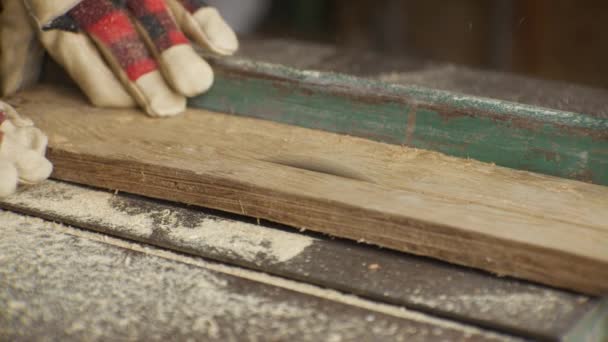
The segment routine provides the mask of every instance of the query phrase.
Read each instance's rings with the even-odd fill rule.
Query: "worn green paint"
[[[603,342],[608,341],[608,297],[600,301],[595,308],[586,314],[572,327],[569,330],[561,340],[561,341],[566,342],[592,341],[598,341]]]
[[[577,113],[566,112],[502,101],[469,96],[414,86],[402,86],[343,75],[304,71],[274,65],[230,59],[214,62],[217,73],[215,85],[209,93],[191,100],[191,106],[264,119],[294,125],[372,139],[377,141],[439,151],[454,156],[471,158],[503,166],[608,185],[608,119]]]

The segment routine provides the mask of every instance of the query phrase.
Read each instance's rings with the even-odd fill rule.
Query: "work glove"
[[[1,96],[5,96],[10,95],[34,83],[38,80],[44,54],[44,50],[38,40],[37,31],[32,23],[28,14],[21,0],[0,0],[2,12],[0,14],[0,88]]]
[[[41,42],[46,51],[69,73],[94,105],[105,107],[126,107],[139,106],[152,116],[170,116],[185,111],[186,98],[203,93],[209,89],[213,82],[213,73],[210,66],[196,53],[186,36],[198,44],[217,54],[224,55],[234,54],[238,47],[237,37],[214,8],[199,0],[5,0],[4,3],[23,2]]]
[[[47,142],[47,137],[29,120],[20,116],[10,105],[0,101],[0,197],[4,197],[9,195],[15,191],[18,183],[29,184],[33,184],[38,183],[48,178],[52,171],[52,165],[45,157]]]

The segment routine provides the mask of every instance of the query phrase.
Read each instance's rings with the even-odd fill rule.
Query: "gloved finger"
[[[16,129],[20,127],[30,127],[34,125],[32,121],[28,118],[19,115],[13,107],[6,103],[0,101],[0,111],[4,116],[7,124],[11,124],[12,129]]]
[[[52,172],[53,167],[49,160],[32,150],[27,150],[16,160],[15,164],[18,174],[18,182],[24,184],[37,184],[49,178]]]
[[[4,134],[3,127],[6,122],[7,122],[8,118],[5,108],[2,108],[0,110],[0,142],[1,144]],[[3,107],[4,107],[4,103],[0,102],[0,106]]]
[[[210,88],[213,82],[213,72],[211,68],[194,50],[185,36],[174,21],[164,0],[127,0],[127,6],[134,17],[138,28],[149,49],[155,56],[168,83],[179,93],[189,97],[195,96],[205,92]]]
[[[62,66],[94,105],[102,107],[113,107],[118,108],[135,107],[136,103],[110,69],[104,61],[94,44],[86,35],[80,33],[77,25],[70,16],[64,13],[76,3],[63,0],[50,2],[41,0],[28,1],[31,16],[38,20],[38,25],[26,25],[35,27],[38,36],[38,40],[55,61]],[[19,3],[23,7],[22,1],[13,1]]]
[[[41,155],[45,154],[48,143],[48,138],[38,128],[34,127],[24,127],[17,130],[12,136],[20,145],[29,150],[31,150]]]
[[[24,1],[9,1],[1,1],[2,9],[0,16],[0,76],[0,92],[3,96],[7,96],[36,82],[40,72],[44,52],[36,37],[36,30],[32,27],[29,16],[23,2]]]
[[[236,34],[225,21],[214,7],[209,6],[202,0],[166,0],[177,22],[184,32],[195,42],[199,45],[206,48],[215,53],[222,55],[233,55],[238,49],[239,44]]]
[[[34,184],[42,181],[48,178],[52,171],[52,165],[45,157],[47,143],[47,139],[45,135],[33,125],[31,121],[22,117],[9,105],[0,101],[0,196],[9,194],[13,192],[18,180],[23,183]],[[17,126],[12,123],[19,120],[31,123],[31,125],[23,126]]]
[[[44,156],[48,142],[48,138],[37,128],[32,126],[26,127],[16,127],[9,122],[5,122],[0,128],[0,132],[9,136],[12,141],[24,148],[35,151]]]
[[[18,179],[18,173],[16,167],[11,163],[5,160],[0,160],[0,198],[9,196],[15,192],[17,187]]]
[[[4,158],[0,157],[0,198],[5,197],[11,194],[16,190],[18,179],[18,174],[16,169],[12,162]],[[0,128],[1,128],[5,125],[8,119],[6,114],[4,111],[0,111]],[[0,129],[0,148],[1,150],[4,141],[5,133]]]
[[[48,145],[48,137],[39,129],[35,127],[28,128],[28,136],[30,140],[28,147],[35,152],[43,156],[45,156]]]
[[[186,104],[186,99],[172,90],[165,82],[159,70],[158,65],[147,49],[129,18],[128,14],[119,1],[103,0],[83,0],[70,11],[69,15],[75,20],[77,24],[89,34],[112,69],[139,105],[149,114],[153,116],[166,116],[175,115],[185,110]]]
[[[5,103],[0,101],[0,134],[6,134],[8,135],[21,146],[35,151],[44,156],[48,142],[48,139],[38,128],[34,127],[33,122],[29,119],[19,115],[13,107]]]
[[[13,135],[5,134],[0,144],[0,160],[11,163],[17,170],[18,177],[20,182],[28,184],[33,184],[38,183],[48,178],[52,171],[52,165],[45,157],[43,152],[37,151],[21,144],[20,140],[15,138]]]
[[[51,57],[60,64],[85,94],[92,104],[99,107],[120,108],[136,107],[137,104],[108,66],[92,41],[84,34],[59,30],[51,30],[39,32],[40,40]]]

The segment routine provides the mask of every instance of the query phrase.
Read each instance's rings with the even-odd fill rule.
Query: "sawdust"
[[[606,98],[606,91],[567,83],[545,80],[531,79],[526,77],[508,73],[481,71],[453,65],[444,65],[440,66],[407,72],[386,72],[379,75],[378,80],[385,82],[410,86],[414,85],[471,95],[522,103],[538,107],[544,107],[567,112],[583,113],[600,118],[608,118],[608,112],[604,103],[600,99]]]
[[[486,289],[482,288],[474,292],[464,291],[464,293],[479,296],[478,300],[465,301],[458,299],[462,292],[452,293],[446,292],[447,297],[442,299],[433,294],[421,292],[419,288],[411,289],[411,301],[417,305],[433,308],[452,313],[473,312],[481,312],[482,317],[490,317],[489,320],[504,322],[528,322],[532,328],[540,324],[548,325],[546,330],[552,330],[559,322],[563,322],[576,315],[577,310],[573,311],[571,297],[559,298],[566,305],[558,305],[554,310],[543,315],[537,315],[537,310],[530,310],[543,305],[550,301],[539,291],[525,287],[509,290],[509,294],[520,291],[522,296],[526,296],[531,300],[524,306],[523,300],[519,302],[524,313],[520,315],[513,315],[508,313],[505,308],[512,307],[508,302],[497,300],[501,298],[497,293],[498,289],[491,288]],[[128,196],[112,197],[110,203],[113,208],[119,211],[131,210],[134,214],[149,210],[158,214],[150,216],[156,225],[169,226],[173,225],[193,227],[199,225],[199,219],[187,222],[180,210],[184,208],[166,203],[158,203]],[[65,183],[57,183],[56,186],[48,183],[49,189],[44,190],[47,195],[53,190],[53,196],[58,200],[69,195],[71,189],[77,190],[92,191],[86,188]],[[214,259],[225,256],[229,253],[225,250],[218,254],[213,249],[213,243],[209,243],[209,247],[202,250],[194,247],[193,253]],[[17,196],[24,205],[16,205],[16,207],[25,208],[44,211],[44,207],[39,207],[34,195],[27,201],[21,196]],[[377,272],[384,267],[384,263],[364,263],[369,272]],[[170,241],[171,246],[180,248],[187,244],[187,240],[177,243],[175,239],[164,237],[164,241]],[[230,260],[242,265],[240,256],[236,255],[227,259],[221,258],[222,261]],[[187,212],[188,216],[198,216],[199,211],[188,208]],[[251,268],[266,270],[269,264],[249,266]],[[254,229],[272,232],[276,230],[270,228],[255,226]],[[495,297],[497,301],[482,300],[482,297]],[[78,208],[71,208],[72,215],[76,215]],[[316,255],[311,250],[307,250],[306,255]],[[80,224],[86,224],[86,221],[73,219]],[[297,273],[302,274],[307,271],[300,269]],[[262,262],[268,258],[257,258]],[[530,319],[519,320],[522,316]],[[17,198],[13,198],[11,202],[17,202]],[[407,292],[408,285],[402,290]],[[314,260],[306,258],[308,263]],[[139,209],[132,210],[133,206]],[[184,230],[188,234],[189,229]],[[111,234],[115,232],[105,231]],[[554,321],[553,318],[561,318]],[[319,246],[315,244],[315,249]],[[449,282],[451,277],[447,277]]]
[[[67,214],[69,218],[73,216],[71,213],[77,207],[80,215],[89,220],[105,220],[105,218],[112,218],[111,222],[108,222],[108,227],[114,229],[120,229],[129,233],[149,237],[153,232],[152,227],[153,221],[144,215],[130,214],[117,211],[109,204],[109,200],[113,197],[110,193],[98,191],[73,191],[76,189],[67,184],[49,181],[34,187],[29,187],[20,191],[18,196],[13,196],[3,200],[9,204],[29,202],[34,201],[39,207],[43,208],[50,213],[55,213],[59,215]]]
[[[315,239],[304,235],[260,227],[254,224],[232,220],[220,219],[202,214],[196,218],[196,221],[183,219],[186,215],[179,207],[174,210],[163,208],[148,208],[144,211],[133,210],[128,203],[122,203],[120,199],[107,192],[81,188],[65,183],[50,181],[22,192],[17,196],[7,199],[6,203],[17,204],[26,204],[63,217],[74,217],[76,209],[78,218],[94,222],[118,232],[139,238],[150,239],[153,234],[162,235],[165,240],[171,241],[182,247],[203,250],[214,249],[223,254],[233,255],[248,262],[285,262],[297,256],[313,243]]]
[[[466,295],[458,296],[458,300],[463,303],[470,306],[477,306],[482,307],[481,312],[488,312],[490,307],[496,307],[496,305],[501,305],[506,313],[511,316],[528,315],[532,315],[550,318],[558,306],[566,307],[566,310],[572,310],[571,306],[568,302],[560,300],[557,296],[553,295],[547,290],[539,303],[538,297],[528,293],[514,294],[474,295],[476,296]],[[537,306],[529,305],[532,303],[537,303]]]
[[[239,258],[249,261],[264,260],[270,260],[274,262],[285,262],[299,255],[314,242],[314,238],[277,230],[259,228],[251,224],[235,221],[219,221],[206,219],[194,229],[170,229],[169,237],[178,241],[183,245],[199,249],[201,243],[218,248],[230,253],[237,253]]]
[[[237,55],[245,57],[249,60],[263,61],[269,63],[283,64],[286,60],[290,61],[289,67],[300,69],[306,69],[317,65],[320,61],[330,57],[335,53],[335,47],[326,45],[307,42],[298,42],[298,44],[292,44],[288,39],[247,39],[242,41]],[[282,51],[278,55],[276,51]]]
[[[83,336],[95,340],[105,336],[109,327],[119,328],[113,338],[134,338],[141,329],[142,318],[163,323],[149,335],[161,337],[165,330],[179,329],[178,334],[200,334],[213,338],[220,338],[219,317],[272,316],[283,319],[301,319],[315,314],[309,309],[296,307],[288,303],[269,303],[265,297],[232,292],[228,281],[207,271],[193,272],[189,268],[179,264],[166,264],[154,258],[142,258],[137,255],[127,256],[120,250],[109,249],[97,243],[63,234],[57,235],[52,233],[50,225],[35,219],[18,218],[13,214],[1,212],[0,220],[8,224],[3,227],[0,244],[5,266],[0,269],[2,276],[2,287],[11,289],[0,294],[1,305],[10,309],[3,313],[4,329],[8,329],[7,323],[18,323],[20,333],[38,329],[37,324],[45,325],[57,320],[57,314],[65,315],[61,320],[69,323],[66,331],[60,332],[72,337]],[[46,297],[60,299],[61,308],[47,306],[42,299]],[[252,322],[235,320],[236,330],[244,330]],[[142,296],[159,300],[143,301]],[[109,284],[117,287],[101,288]]]
[[[571,296],[566,293],[558,293],[554,291],[528,292],[523,287],[521,293],[513,293],[489,288],[487,289],[480,289],[473,294],[442,295],[433,300],[419,295],[419,291],[415,291],[408,299],[411,302],[450,312],[475,311],[480,312],[485,315],[486,319],[491,319],[503,321],[517,317],[518,320],[536,322],[538,329],[550,329],[558,322],[563,322],[565,318],[570,317],[576,309],[571,302]],[[590,298],[581,296],[578,300],[579,304],[585,304]]]
[[[0,307],[8,308],[0,312],[0,335],[54,339],[85,339],[90,340],[113,339],[180,339],[195,336],[199,339],[228,341],[239,340],[244,336],[249,340],[288,340],[318,340],[319,336],[325,336],[327,340],[344,341],[365,335],[382,340],[399,340],[406,331],[407,340],[449,339],[450,333],[459,332],[462,340],[475,339],[510,340],[503,336],[484,333],[476,329],[398,308],[366,301],[358,298],[263,274],[208,262],[163,250],[10,213],[0,210],[0,221],[4,223],[0,230],[0,287],[9,291],[0,291]],[[324,298],[353,307],[373,310],[372,313],[355,314],[341,307],[334,309],[312,298]],[[281,288],[312,296],[300,299],[276,297]],[[236,284],[235,279],[222,274],[255,281],[245,288]],[[383,315],[407,319],[413,322],[429,324],[414,326],[403,321],[399,324]],[[275,290],[266,290],[259,284],[271,284]]]

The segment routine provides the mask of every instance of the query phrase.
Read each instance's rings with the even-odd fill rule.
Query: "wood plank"
[[[292,232],[286,227],[280,227],[233,215],[157,201],[136,196],[97,190],[61,182],[50,181],[35,187],[24,189],[17,195],[0,202],[0,207],[45,219],[195,255],[357,295],[377,301],[398,305],[448,319],[534,340],[560,340],[565,336],[571,336],[572,340],[587,340],[589,333],[608,334],[608,325],[604,324],[608,316],[597,309],[600,305],[597,300],[589,297],[506,278],[501,278],[469,269],[356,243]]]
[[[420,87],[405,78],[407,85],[392,84],[381,81],[323,72],[299,70],[283,66],[238,59],[216,59],[214,63],[216,83],[211,91],[190,101],[190,106],[284,123],[376,140],[382,142],[438,151],[453,156],[470,158],[503,166],[600,184],[608,185],[608,120],[604,103],[590,112],[572,112],[582,107],[558,105],[558,110]],[[495,89],[502,83],[495,77],[485,83],[488,88]],[[511,100],[530,98],[517,92],[510,95]],[[463,82],[470,81],[470,75],[465,73]],[[391,74],[380,77],[390,82]],[[445,88],[455,88],[448,81]],[[488,97],[497,92],[487,91]],[[533,99],[532,104],[539,102]]]
[[[267,122],[196,110],[171,120],[153,120],[131,110],[112,111],[90,107],[80,96],[67,89],[40,87],[9,100],[50,135],[50,157],[56,165],[55,178],[233,212],[426,256],[592,294],[603,294],[608,288],[608,188],[584,183],[506,169],[473,161],[460,160],[439,154]]]
[[[139,245],[37,219],[23,217],[10,212],[0,211],[0,299],[0,339],[5,340],[173,340],[235,341],[250,340],[281,341],[293,340],[319,341],[331,338],[336,341],[364,340],[411,341],[432,341],[438,338],[454,341],[514,341],[518,339],[439,319],[393,306],[382,305],[314,287],[206,262],[198,258],[186,257],[152,247]]]

